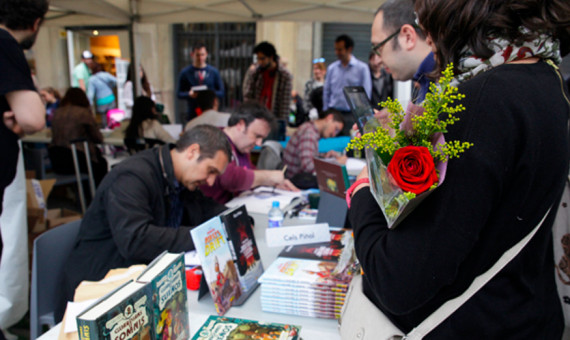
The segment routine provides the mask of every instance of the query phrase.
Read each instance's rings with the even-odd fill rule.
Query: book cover
[[[197,340],[251,339],[278,340],[298,340],[299,336],[300,326],[286,324],[272,323],[266,323],[258,321],[234,318],[214,316],[210,316],[206,322],[200,328],[192,339]]]
[[[220,217],[216,216],[198,226],[190,231],[197,253],[202,265],[202,270],[212,296],[218,314],[223,315],[231,306],[234,300],[239,299],[242,293],[242,290],[234,261],[228,243],[228,238]]]
[[[235,300],[232,304],[238,305],[245,301],[250,294],[258,285],[258,279],[263,273],[263,266],[261,262],[258,248],[255,239],[250,220],[244,204],[240,206],[233,208],[224,212],[220,215],[228,237],[228,243],[233,256],[242,290],[242,294],[240,298]]]
[[[347,288],[353,275],[347,270],[335,271],[337,264],[333,262],[326,261],[295,259],[282,257],[278,257],[265,272],[260,279],[260,283],[271,282],[290,282],[304,284],[329,286],[336,287]]]
[[[344,250],[345,251],[350,252],[353,248],[352,232],[344,229],[331,229],[330,232],[331,238],[330,242],[316,243],[311,244],[295,245],[285,247],[278,256],[281,257],[297,258],[302,259],[310,259],[326,261],[338,262]]]
[[[347,171],[345,166],[337,163],[318,158],[314,158],[314,163],[319,190],[324,191],[344,199],[346,190],[348,189],[349,183]]]
[[[147,284],[148,302],[153,315],[152,319],[154,332],[154,339],[158,340],[167,339],[186,339],[190,336],[188,320],[187,297],[184,255],[183,252],[179,254],[164,252],[152,262],[148,266],[146,270],[138,277],[137,282]]]
[[[127,340],[131,339],[144,340],[149,340],[153,339],[152,316],[148,303],[147,285],[130,280],[100,299],[85,311],[77,316],[76,320],[78,328],[79,338],[82,340],[122,339]]]
[[[230,209],[222,213],[220,216],[225,227],[229,238],[232,243],[237,258],[236,262],[240,276],[245,275],[247,271],[252,269],[257,262],[260,261],[260,257],[251,225],[251,222],[244,204],[240,206]]]

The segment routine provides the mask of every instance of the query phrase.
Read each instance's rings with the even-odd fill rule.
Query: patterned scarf
[[[461,53],[460,59],[458,67],[459,73],[451,83],[454,87],[478,74],[508,62],[533,57],[538,57],[542,59],[552,59],[556,64],[560,64],[562,60],[560,53],[560,45],[558,40],[553,39],[550,35],[543,34],[534,40],[526,41],[520,45],[512,45],[511,42],[502,38],[490,38],[488,47],[496,53],[488,59],[482,59],[474,55],[474,53],[467,48]],[[521,27],[520,30],[523,34],[529,32],[528,28]]]

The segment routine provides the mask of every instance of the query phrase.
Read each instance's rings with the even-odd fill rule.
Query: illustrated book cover
[[[304,284],[308,285],[317,286],[334,287],[347,288],[353,276],[346,269],[339,272],[335,272],[336,266],[335,262],[313,260],[297,259],[278,257],[265,272],[260,279],[260,283],[277,283],[281,282],[286,283]]]
[[[139,340],[168,339],[179,340],[189,338],[189,332],[187,302],[187,294],[185,280],[183,254],[176,254],[164,252],[147,266],[145,270],[134,280],[130,280],[98,300],[91,306],[77,316],[76,320],[80,339],[85,340],[97,340],[101,339],[118,340]]]
[[[145,271],[139,277],[136,282],[143,283],[148,285],[150,309],[152,313],[153,328],[155,340],[169,339],[178,340],[189,338],[189,331],[186,282],[184,253],[177,254],[173,253],[164,252],[149,264]]]
[[[234,301],[232,305],[239,305],[245,301],[258,285],[258,279],[263,273],[264,269],[260,257],[253,231],[250,218],[247,212],[245,204],[228,210],[219,215],[224,225],[229,241],[228,243],[233,256],[242,290],[242,296]]]
[[[240,298],[242,290],[233,257],[228,242],[228,237],[220,216],[216,216],[198,226],[190,231],[196,250],[202,266],[202,270],[206,282],[208,286],[218,314],[223,315],[231,306],[234,301]]]
[[[80,340],[98,340],[107,339],[111,340],[120,339],[144,339],[148,340],[153,339],[152,320],[152,314],[148,300],[147,285],[131,280],[122,285],[100,299],[76,318],[79,336]]]
[[[278,340],[298,340],[301,327],[287,324],[271,323],[266,323],[258,321],[234,318],[215,316],[210,316],[208,319],[197,332],[192,339],[195,340],[226,340],[249,339]]]

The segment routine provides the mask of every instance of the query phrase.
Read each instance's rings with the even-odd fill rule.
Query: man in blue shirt
[[[389,0],[380,6],[375,16],[372,26],[371,35],[372,49],[381,59],[386,71],[392,75],[393,79],[401,81],[414,80],[412,100],[417,103],[423,102],[431,81],[427,75],[434,70],[435,62],[430,43],[415,22],[413,0]]]
[[[223,81],[217,69],[206,62],[208,54],[205,44],[200,42],[194,45],[191,53],[193,63],[182,70],[179,76],[178,89],[178,98],[187,100],[188,106],[187,116],[185,117],[187,122],[198,115],[195,113],[197,92],[193,87],[204,85],[210,90],[214,91],[220,102],[222,104],[225,93]]]
[[[347,86],[362,86],[370,99],[372,86],[370,73],[368,65],[354,57],[352,53],[354,46],[354,41],[347,35],[341,35],[336,38],[334,46],[336,55],[338,60],[329,65],[323,89],[323,111],[332,108],[342,113],[345,120],[343,134],[348,135],[350,129],[354,123],[354,119],[350,111],[350,108],[343,94],[343,88]]]

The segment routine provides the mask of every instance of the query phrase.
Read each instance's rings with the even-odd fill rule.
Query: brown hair
[[[526,41],[535,39],[542,33],[552,34],[556,38],[561,39],[562,53],[567,53],[570,46],[570,2],[566,0],[466,0],[415,0],[415,7],[420,24],[425,31],[430,35],[437,48],[436,57],[440,71],[452,61],[457,68],[461,52],[467,47],[478,57],[487,59],[495,53],[487,46],[489,36],[500,37],[516,44]],[[522,26],[527,28],[531,31],[523,33],[518,29]]]
[[[62,99],[60,93],[55,88],[51,87],[48,87],[41,89],[49,93],[54,96],[57,100],[61,100]]]
[[[323,62],[316,62],[318,63],[314,63],[313,66],[315,66],[321,70],[326,72],[326,64]]]
[[[90,103],[85,93],[82,89],[76,87],[72,87],[67,90],[62,100],[61,99],[60,108],[69,105],[73,105],[82,107],[86,108],[90,108]]]

